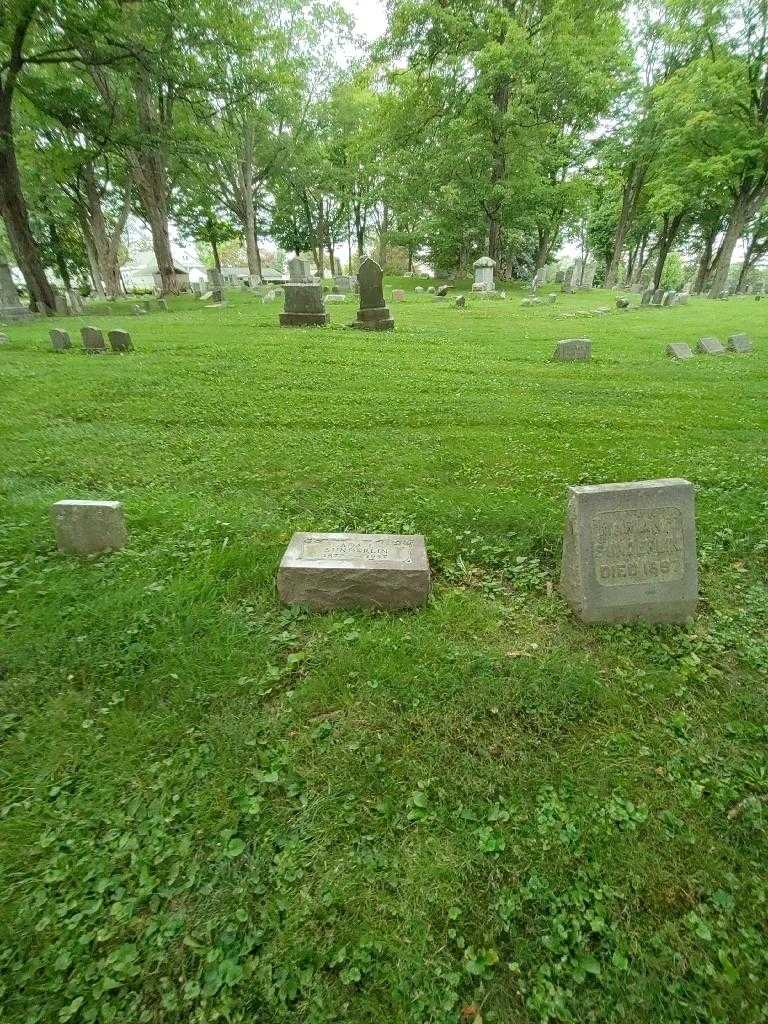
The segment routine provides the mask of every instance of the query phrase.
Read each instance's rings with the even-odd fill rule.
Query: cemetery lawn
[[[644,1023],[766,1021],[768,876],[768,302],[693,300],[688,307],[582,314],[613,302],[602,292],[559,298],[558,305],[521,309],[520,296],[459,309],[413,293],[414,281],[388,281],[409,290],[392,335],[349,331],[355,302],[330,306],[330,329],[277,328],[279,305],[232,293],[225,309],[207,309],[188,298],[171,299],[169,312],[11,325],[0,356],[3,426],[0,450],[0,1019],[6,1024],[105,1022],[460,1024],[561,1021]],[[691,627],[586,627],[575,621],[556,591],[567,485],[675,476],[697,484],[701,612]],[[277,605],[276,565],[295,530],[425,533],[434,573],[433,598],[417,613],[312,615]],[[61,498],[120,499],[132,538],[123,552],[81,562],[56,552],[48,507]],[[78,331],[87,322],[131,330],[136,353],[95,357],[49,351],[49,326]],[[744,330],[754,338],[755,353],[668,361],[665,344]],[[552,364],[557,339],[591,337],[591,364]]]

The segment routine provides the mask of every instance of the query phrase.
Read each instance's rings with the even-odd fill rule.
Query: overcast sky
[[[385,0],[341,0],[343,7],[354,16],[358,31],[369,39],[374,39],[383,34],[386,27],[387,21]]]

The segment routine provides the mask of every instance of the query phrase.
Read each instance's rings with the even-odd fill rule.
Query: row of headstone
[[[288,263],[290,279],[284,290],[284,307],[279,319],[281,326],[326,326],[330,319],[325,307],[326,298],[322,283],[312,276],[309,262],[296,257]],[[360,265],[357,280],[360,302],[356,321],[350,327],[367,330],[389,330],[394,328],[394,321],[385,302],[383,291],[383,272],[380,266],[370,258],[365,258]],[[338,292],[336,298],[330,294],[327,299],[333,301],[344,300],[344,295]]]
[[[694,487],[684,479],[664,479],[638,482],[569,487],[560,580],[560,592],[578,617],[586,623],[641,621],[671,623],[688,621],[696,612],[698,591]],[[320,611],[360,608],[400,611],[425,605],[433,584],[424,535],[329,533],[294,533],[277,572],[277,590],[281,602]],[[121,502],[64,500],[54,504],[51,511],[59,549],[66,553],[86,556],[122,549],[129,541]]]
[[[89,326],[81,328],[82,350],[88,354],[99,354],[107,351],[107,347],[102,330]],[[122,330],[110,330],[108,334],[109,343],[112,353],[125,353],[133,351],[133,344],[129,333]],[[50,337],[53,350],[57,352],[64,352],[72,349],[72,343],[68,332],[58,329],[50,330]]]
[[[564,289],[571,290],[591,290],[594,285],[594,280],[597,268],[596,264],[592,262],[580,260],[576,260],[573,265],[564,272],[562,282]]]
[[[753,346],[749,337],[743,333],[729,336],[726,349],[718,338],[710,336],[700,339],[696,347],[696,353],[706,355],[719,355],[730,351],[740,354],[747,354],[753,352]],[[695,353],[687,343],[672,343],[667,346],[666,353],[669,357],[678,360],[685,360],[694,358]]]
[[[648,305],[658,307],[665,307],[681,305],[688,305],[689,294],[686,292],[681,292],[650,287],[643,291],[641,297],[641,305]]]

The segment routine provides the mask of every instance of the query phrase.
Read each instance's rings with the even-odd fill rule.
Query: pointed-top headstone
[[[385,303],[383,289],[383,270],[375,261],[366,257],[361,264],[358,273],[358,281],[360,300],[360,307],[357,314],[357,320],[352,326],[360,329],[371,330],[388,330],[394,328],[394,322]]]
[[[312,277],[311,272],[311,267],[310,262],[299,257],[295,257],[288,261],[287,266],[289,273],[290,280],[300,282],[310,281]]]

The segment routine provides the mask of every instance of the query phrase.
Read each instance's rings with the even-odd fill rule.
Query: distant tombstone
[[[557,270],[554,279],[555,283],[563,284],[565,277],[565,270]]]
[[[59,352],[71,349],[71,341],[68,332],[57,329],[50,330],[50,338],[53,350]]]
[[[715,337],[704,337],[697,343],[697,351],[702,354],[714,355],[724,353],[726,350],[720,341]]]
[[[211,304],[223,304],[224,300],[223,291],[221,287],[217,287],[212,290],[210,298]]]
[[[323,289],[321,282],[292,282],[286,285],[284,293],[284,308],[279,317],[280,326],[308,327],[313,326],[326,326],[330,318],[325,308]]]
[[[676,360],[685,360],[694,358],[694,354],[690,347],[687,343],[672,343],[667,346],[666,351],[666,355]]]
[[[392,294],[392,299],[395,301],[401,302],[405,300],[405,291],[401,289],[393,289]]]
[[[103,334],[101,330],[91,326],[86,326],[81,329],[81,336],[84,351],[89,354],[97,354],[106,351],[106,346]]]
[[[392,610],[402,610],[423,605],[429,596],[431,584],[430,570],[424,538],[420,535],[294,533],[280,565],[277,582],[279,598],[286,604],[303,606],[319,611],[347,608],[378,608]]]
[[[681,478],[628,483],[570,487],[564,541],[560,588],[566,600],[581,620],[588,623],[634,621],[659,622],[685,622],[695,614],[698,598],[698,576],[696,542],[694,486]]]
[[[415,293],[418,294],[423,294],[425,289],[421,286],[416,286],[415,289]]]
[[[433,295],[435,294],[435,290],[434,286],[429,286],[427,289],[427,293]]]
[[[66,298],[62,295],[58,293],[54,293],[55,309],[56,315],[69,315],[69,309]]]
[[[390,330],[394,328],[394,322],[385,304],[383,292],[383,272],[380,266],[370,258],[365,258],[361,264],[358,273],[358,279],[360,299],[360,307],[357,313],[357,321],[349,326],[365,330]]]
[[[547,297],[547,302],[553,305],[557,303],[557,293],[549,293]]]
[[[668,291],[663,294],[662,300],[662,306],[671,306],[675,304],[676,297],[677,293],[674,291]]]
[[[494,279],[494,270],[497,262],[489,257],[481,257],[473,264],[474,276],[474,282],[473,291],[475,286],[483,286],[476,290],[490,291],[494,290],[495,286]]]
[[[740,353],[751,353],[753,350],[752,342],[747,335],[743,333],[739,333],[729,337],[728,342],[728,350]]]
[[[82,555],[91,555],[110,550],[118,550],[126,545],[128,539],[121,503],[116,501],[92,501],[64,500],[53,504],[51,511],[59,550],[68,553]]]
[[[157,298],[157,308],[161,311],[168,311],[168,306],[167,301],[163,298]]]
[[[0,320],[14,320],[29,319],[32,315],[29,309],[22,305],[8,264],[0,261]]]
[[[351,276],[343,275],[337,275],[334,279],[334,286],[342,293],[351,293],[354,289],[354,280]]]
[[[617,309],[624,310],[628,309],[630,306],[630,301],[625,298],[621,297],[617,299],[616,304]]]
[[[346,295],[338,293],[332,293],[325,296],[325,300],[324,300],[326,304],[330,303],[334,304],[339,303],[345,303],[347,299]]]
[[[455,305],[456,305],[456,308],[462,308],[460,309],[466,308],[466,297],[462,295],[457,297]]]
[[[542,286],[546,283],[546,279],[547,273],[545,268],[541,268],[536,271],[531,283],[531,291],[534,293]]]
[[[685,292],[681,292],[676,294],[676,305],[688,305],[689,301],[689,293]]]
[[[553,358],[554,361],[587,361],[591,360],[591,352],[592,344],[590,340],[586,339],[569,339],[558,342]]]
[[[655,293],[655,290],[652,288],[648,288],[643,291],[641,297],[641,305],[647,305],[651,303]]]
[[[133,351],[133,346],[129,332],[121,330],[110,330],[108,334],[109,341],[113,352],[120,353],[125,353]]]
[[[291,282],[312,282],[311,264],[310,261],[302,259],[297,256],[288,261],[287,265],[289,276]]]
[[[662,304],[665,291],[661,288],[659,288],[654,290],[651,300],[651,305],[658,306]]]
[[[577,282],[577,286],[585,290],[591,290],[594,285],[594,280],[597,268],[595,263],[587,263],[582,270],[580,282]]]
[[[152,310],[152,304],[150,300],[144,300],[142,303],[142,307],[145,312],[149,314]]]
[[[437,288],[436,295],[439,297],[446,297],[451,286],[447,284],[441,286]]]
[[[210,300],[213,295],[213,291],[208,290],[210,291],[200,292],[200,299],[202,302],[206,302]]]
[[[143,316],[147,315],[147,310],[142,307],[138,305],[134,305],[132,309],[132,315],[137,316]]]
[[[520,303],[520,307],[526,308],[531,307],[532,303],[532,299],[527,297],[522,299]]]

